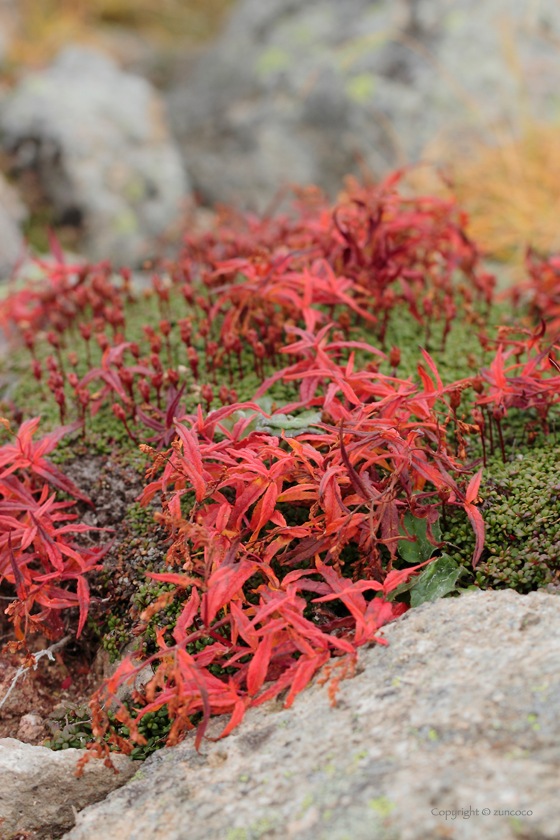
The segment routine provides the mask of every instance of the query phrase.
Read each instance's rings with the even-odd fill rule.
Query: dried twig
[[[39,660],[46,655],[53,662],[55,658],[52,654],[59,650],[67,644],[72,637],[68,635],[48,648],[32,654],[31,655],[35,661],[34,665],[22,666],[18,669],[13,678],[9,689],[4,697],[0,702],[0,709],[1,709],[9,697],[15,686],[19,677],[26,673],[31,667],[35,670],[37,669]]]

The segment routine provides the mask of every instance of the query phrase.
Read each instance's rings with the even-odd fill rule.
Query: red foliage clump
[[[397,307],[406,307],[421,324],[426,320],[445,320],[444,341],[457,310],[457,295],[461,296],[462,311],[473,314],[473,298],[491,303],[495,279],[481,268],[477,251],[464,232],[466,218],[452,202],[432,197],[405,198],[396,190],[403,173],[399,171],[377,186],[364,187],[349,179],[347,191],[334,208],[322,201],[300,202],[298,216],[270,218],[232,217],[201,242],[193,237],[186,237],[187,248],[176,269],[189,278],[202,270],[202,280],[216,299],[210,310],[210,321],[229,306],[221,328],[222,341],[240,336],[254,344],[258,337],[271,352],[278,339],[275,328],[287,319],[302,320],[309,331],[328,319],[320,307],[329,308],[331,319],[336,306],[343,306],[341,327],[348,329],[352,313],[377,326],[377,335],[383,345],[390,313]],[[457,283],[457,273],[462,274],[463,283]]]
[[[340,677],[353,671],[360,646],[384,641],[378,630],[407,609],[389,596],[424,564],[396,570],[398,540],[414,540],[405,530],[405,515],[425,520],[427,539],[438,549],[432,528],[449,506],[464,509],[476,534],[473,567],[479,562],[484,546],[484,521],[477,505],[482,469],[496,427],[505,460],[501,421],[511,409],[534,408],[546,433],[548,412],[560,399],[554,343],[545,340],[545,329],[501,328],[495,341],[480,333],[483,351],[495,353],[492,362],[464,379],[444,384],[432,356],[422,348],[417,380],[397,377],[402,351],[384,346],[391,314],[406,310],[429,332],[433,321],[442,323],[442,350],[457,312],[472,326],[484,326],[482,311],[492,303],[494,278],[482,269],[476,248],[464,233],[465,218],[452,200],[402,197],[397,188],[401,172],[378,185],[362,187],[352,181],[334,208],[317,194],[302,193],[294,215],[262,218],[225,212],[213,231],[186,235],[183,252],[153,275],[151,292],[158,305],[158,323],[143,326],[143,340],[131,341],[124,305],[134,299],[127,270],[115,281],[109,265],[67,266],[59,253],[45,283],[8,296],[0,311],[4,323],[17,324],[32,355],[33,374],[40,383],[44,370],[35,348],[41,332],[55,354],[46,358],[47,386],[64,416],[74,410],[79,423],[60,430],[59,437],[109,404],[131,439],[153,458],[142,502],[161,496],[160,522],[170,537],[169,571],[150,577],[175,587],[146,609],[135,632],[141,635],[151,617],[177,597],[183,606],[171,636],[164,625],[157,631],[157,651],[149,660],[157,669],[134,721],[116,696],[118,687],[146,665],[124,661],[92,703],[96,735],[129,752],[131,746],[112,730],[103,709],[115,699],[132,738],[141,743],[138,725],[143,716],[166,705],[173,722],[169,744],[198,722],[197,746],[212,714],[230,714],[224,735],[239,723],[245,710],[285,691],[287,706],[321,668],[332,680],[333,697]],[[18,589],[14,620],[49,624],[54,633],[60,608],[79,603],[81,631],[87,611],[86,573],[102,557],[65,542],[71,526],[56,527],[67,504],[55,501],[38,479],[83,499],[43,458],[55,437],[30,445],[31,426],[22,425],[16,446],[1,449],[8,472],[0,476],[6,505],[2,575]],[[546,277],[534,305],[553,314],[555,263],[533,263],[533,282]],[[255,402],[278,382],[299,384],[298,398],[267,413]],[[232,387],[235,366],[241,378],[248,361],[262,383],[248,402],[240,402]],[[77,353],[68,354],[69,374],[62,356],[65,338],[78,325],[88,367],[79,377]],[[302,409],[316,414],[291,437],[278,430],[279,416]],[[181,403],[187,384],[199,389],[201,403],[191,415]],[[484,457],[468,464],[468,437],[480,436]],[[368,325],[367,340],[352,340],[352,330]],[[76,578],[77,594],[55,584]],[[223,407],[211,410],[217,395]],[[464,396],[475,391],[469,407]],[[44,611],[31,613],[34,602]]]
[[[529,278],[527,282],[515,286],[512,290],[511,294],[516,304],[524,293],[528,295],[530,306],[534,315],[547,321],[549,333],[556,334],[560,331],[560,255],[554,254],[544,257],[529,249],[527,253],[525,263]]]
[[[198,744],[211,714],[232,713],[225,735],[241,720],[244,710],[288,690],[286,705],[333,656],[342,656],[337,668],[353,669],[358,647],[372,641],[381,641],[379,628],[407,608],[384,598],[421,567],[392,571],[405,512],[427,520],[429,538],[441,505],[463,505],[476,531],[475,565],[484,544],[484,523],[475,503],[482,472],[478,472],[465,489],[450,475],[469,473],[452,455],[434,406],[460,383],[444,388],[431,357],[423,355],[437,382],[424,373],[421,389],[409,382],[373,373],[354,374],[350,363],[342,370],[331,357],[345,342],[326,343],[327,326],[316,336],[298,330],[303,337],[296,351],[307,357],[297,374],[308,387],[301,405],[318,407],[340,418],[340,424],[314,422],[315,429],[290,438],[255,429],[245,436],[255,415],[241,416],[230,430],[224,423],[234,413],[248,409],[264,414],[257,404],[233,404],[204,416],[201,410],[175,425],[178,436],[166,453],[143,447],[155,459],[143,497],[144,504],[161,492],[163,512],[157,516],[172,538],[167,561],[184,571],[149,575],[189,593],[175,627],[171,644],[163,626],[157,636],[159,652],[147,660],[157,664],[157,672],[148,689],[146,705],[134,721],[121,704],[120,718],[139,741],[138,724],[142,717],[166,704],[175,720],[168,743],[174,743],[196,713],[203,713],[197,736]],[[98,735],[106,734],[108,724],[98,703],[115,698],[117,687],[138,671],[127,659],[95,701]],[[339,601],[339,608],[318,627],[309,614],[314,604]],[[174,594],[166,593],[142,615],[145,621],[170,602]],[[302,524],[287,523],[287,511],[302,510]],[[188,517],[182,515],[182,498],[195,493]],[[382,388],[382,400],[366,402],[377,387]],[[343,557],[347,545],[358,549],[353,560]],[[207,640],[200,651],[192,650],[199,640]],[[293,376],[293,365],[278,375]],[[314,396],[321,383],[322,396]]]
[[[5,580],[14,586],[17,596],[9,605],[6,612],[14,624],[17,637],[22,640],[29,632],[39,631],[54,639],[63,631],[60,610],[78,606],[80,614],[77,631],[79,637],[87,617],[90,597],[86,574],[92,570],[102,568],[99,564],[109,547],[84,550],[72,542],[68,535],[93,530],[90,526],[74,522],[78,516],[67,511],[79,499],[91,503],[67,477],[45,457],[63,437],[79,428],[79,423],[60,428],[36,441],[32,440],[39,424],[39,417],[23,422],[12,442],[0,446],[0,582]],[[74,496],[72,501],[56,501],[56,492],[50,493],[49,485]],[[75,581],[76,591],[60,585]],[[1,417],[2,424],[9,431],[9,423]]]
[[[158,302],[161,318],[156,327],[144,326],[146,348],[126,340],[125,304],[134,301],[130,272],[124,269],[116,279],[108,262],[95,265],[66,264],[58,246],[52,261],[38,260],[46,278],[8,296],[0,305],[0,322],[8,332],[17,327],[32,355],[33,376],[41,383],[45,371],[35,352],[38,340],[45,337],[55,353],[45,360],[48,370],[47,385],[59,407],[62,424],[70,410],[80,419],[95,414],[103,403],[120,403],[130,436],[139,436],[129,424],[164,423],[166,440],[172,428],[161,414],[163,401],[169,407],[190,369],[209,411],[216,395],[217,372],[226,365],[232,386],[234,359],[243,376],[242,357],[249,352],[260,378],[275,370],[286,327],[303,327],[309,333],[332,321],[347,341],[353,324],[368,323],[373,337],[384,347],[387,325],[394,309],[406,307],[429,333],[431,321],[444,321],[443,343],[458,309],[476,324],[475,301],[490,304],[495,279],[481,268],[476,249],[464,233],[465,218],[453,202],[431,197],[405,198],[396,189],[402,173],[397,173],[376,186],[361,187],[352,180],[334,208],[321,197],[302,194],[295,215],[263,218],[226,213],[213,232],[186,235],[183,251],[174,262],[163,262],[152,278],[152,290]],[[65,369],[62,351],[67,336],[77,327],[85,345],[88,370],[81,378]],[[186,304],[186,317],[176,317],[179,292]],[[186,365],[178,364],[176,341],[184,345]],[[102,350],[101,364],[92,364],[92,344]],[[79,362],[75,351],[67,357],[74,368]],[[99,391],[89,391],[91,383],[102,386]],[[125,354],[132,356],[132,363],[124,363]]]

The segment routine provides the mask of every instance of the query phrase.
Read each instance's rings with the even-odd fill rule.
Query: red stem
[[[503,462],[506,463],[505,449],[501,425],[501,420],[495,417],[498,430]]]

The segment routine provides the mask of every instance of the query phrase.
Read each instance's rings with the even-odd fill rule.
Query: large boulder
[[[0,173],[0,282],[9,279],[13,273],[24,260],[26,255],[26,248],[20,227],[27,217],[27,210],[15,190]]]
[[[431,840],[453,836],[454,840],[554,840],[560,836],[557,781],[560,764],[560,597],[542,592],[521,596],[510,590],[477,592],[420,606],[383,630],[390,645],[361,650],[356,678],[341,683],[337,707],[330,706],[327,685],[308,687],[287,711],[279,700],[248,711],[242,724],[224,740],[206,742],[198,755],[191,736],[176,748],[162,750],[149,758],[133,780],[99,804],[82,810],[66,840],[271,840]],[[216,719],[210,735],[217,736],[224,724]]]
[[[468,131],[512,130],[526,117],[529,102],[537,117],[556,117],[559,70],[560,6],[553,0],[528,3],[523,0],[274,0],[241,0],[222,38],[199,61],[191,77],[178,84],[170,95],[169,112],[195,187],[207,201],[234,201],[263,208],[284,182],[315,183],[333,194],[340,188],[344,174],[366,168],[378,175],[400,163],[416,160],[444,128],[461,135]]]
[[[110,58],[92,49],[70,45],[47,70],[26,75],[2,104],[0,119],[4,148],[14,156],[16,170],[34,169],[59,223],[76,225],[83,230],[87,255],[94,260],[109,258],[118,263],[137,263],[151,254],[156,239],[176,221],[189,192],[189,186],[179,152],[168,131],[162,100],[148,81],[132,74],[122,72]]]
[[[73,748],[56,752],[41,746],[33,746],[11,738],[1,738],[0,743],[0,838],[31,837],[58,837],[74,824],[76,813],[85,806],[104,798],[112,791],[130,779],[138,769],[138,764],[123,755],[116,756],[114,763],[117,773],[108,769],[100,759],[93,759],[86,765],[82,776],[77,778],[75,774],[78,760],[83,752]]]

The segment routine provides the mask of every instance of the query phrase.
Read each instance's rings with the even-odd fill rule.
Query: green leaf
[[[253,416],[252,420],[243,434],[243,438],[248,437],[252,431],[261,431],[280,436],[283,430],[286,437],[295,437],[304,433],[317,431],[317,429],[310,428],[311,424],[318,424],[321,420],[321,413],[313,410],[306,410],[297,415],[276,414],[268,418],[259,415],[251,408],[234,412],[231,416],[220,421],[224,428],[231,432],[235,423],[239,420]],[[252,401],[262,408],[267,415],[272,413],[273,401],[271,397],[264,396]]]
[[[430,559],[434,553],[436,549],[429,541],[427,537],[427,520],[414,517],[409,511],[404,515],[404,525],[409,534],[416,537],[416,542],[412,542],[407,540],[399,540],[398,545],[398,552],[405,562],[416,565]],[[432,534],[435,540],[439,542],[441,539],[441,534],[438,520],[432,526]],[[406,536],[405,531],[401,528],[400,532],[402,536]]]
[[[309,428],[309,425],[313,423],[319,423],[321,419],[321,413],[310,410],[306,410],[297,416],[281,414],[274,415],[270,418],[260,417],[257,422],[256,429],[262,431],[270,432],[274,434],[280,434],[283,430],[286,437],[293,437],[314,430]]]
[[[428,565],[410,589],[410,607],[416,607],[425,602],[433,601],[448,594],[456,589],[457,580],[465,570],[460,566],[448,554],[443,554]]]

